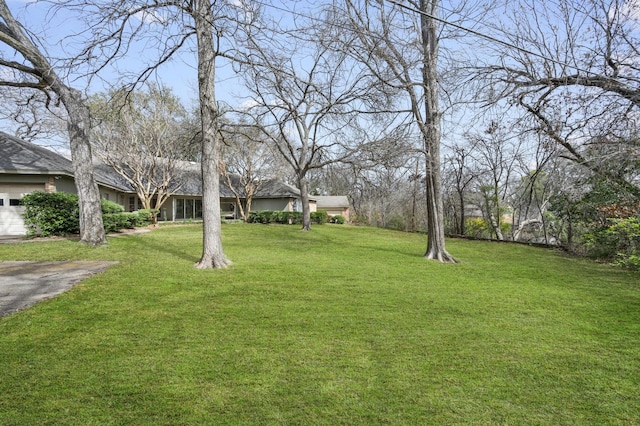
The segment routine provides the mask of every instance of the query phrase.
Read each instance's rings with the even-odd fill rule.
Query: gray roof
[[[344,208],[348,208],[350,204],[347,196],[317,196],[316,198],[317,208],[328,208],[335,207]]]
[[[270,179],[263,182],[254,196],[253,199],[268,198],[292,198],[299,197],[300,193],[298,189],[280,180],[274,179]],[[185,182],[181,188],[177,193],[187,195],[202,195],[202,182],[199,163],[191,163],[190,166],[182,167],[181,179]],[[234,198],[235,196],[228,185],[225,176],[220,176],[220,196],[227,198]],[[231,175],[231,182],[234,187],[241,188],[240,179],[239,175]]]
[[[111,187],[122,192],[135,192],[132,186],[109,166],[99,161],[94,160],[94,177],[97,182],[102,185]]]
[[[266,181],[261,185],[254,198],[274,198],[278,197],[282,198],[299,197],[301,192],[296,188],[280,180],[275,179],[271,179]],[[314,199],[316,198],[310,195],[310,199]]]
[[[10,172],[23,173],[27,172],[41,174],[61,174],[73,176],[73,167],[71,161],[63,156],[41,146],[17,138],[0,131],[0,170],[6,173]]]
[[[0,171],[6,173],[31,174],[48,174],[63,175],[74,177],[74,169],[71,160],[45,147],[31,143],[0,131]],[[109,167],[99,163],[94,165],[94,175],[97,183],[125,192],[132,192],[130,185]]]

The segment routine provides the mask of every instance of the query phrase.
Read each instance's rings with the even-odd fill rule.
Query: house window
[[[4,206],[4,199],[0,199],[0,206]]]
[[[102,195],[102,199],[109,201],[109,194],[107,193],[103,193]]]
[[[175,220],[190,219],[202,219],[202,201],[198,199],[177,199],[175,204],[176,208],[175,216]]]
[[[184,215],[185,219],[193,219],[194,217],[194,200],[192,199],[186,199],[185,202],[185,213]]]
[[[184,209],[185,204],[184,199],[176,199],[176,211],[175,218],[176,220],[180,220],[185,218]]]
[[[194,218],[197,219],[202,219],[202,201],[200,200],[195,200],[195,213]]]
[[[134,196],[130,196],[128,201],[129,211],[131,212],[142,209],[143,207],[141,200],[138,197]]]
[[[9,202],[9,206],[20,206],[21,204],[21,200],[19,199],[10,199]]]

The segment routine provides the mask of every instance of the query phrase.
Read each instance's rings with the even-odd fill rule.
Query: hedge
[[[303,217],[302,212],[272,211],[251,211],[249,215],[248,223],[254,223],[269,224],[273,223],[278,224],[303,224]],[[320,210],[316,212],[311,212],[311,222],[315,224],[323,224],[328,222],[328,215],[326,211]]]
[[[21,202],[25,209],[24,218],[28,236],[39,235],[43,237],[74,234],[79,234],[79,208],[77,195],[63,192],[50,193],[34,192],[24,196]],[[116,203],[101,199],[101,208],[103,215],[104,228],[106,233],[116,232],[122,229],[130,229],[136,227],[145,226],[151,223],[150,210],[142,210],[138,213],[125,213],[123,207]]]

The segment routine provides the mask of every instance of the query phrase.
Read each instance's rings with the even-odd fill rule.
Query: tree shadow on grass
[[[129,244],[133,245],[142,252],[150,252],[164,253],[176,258],[184,260],[194,264],[200,259],[200,255],[190,255],[188,251],[179,249],[178,245],[171,243],[169,236],[168,234],[165,241],[155,235],[143,234],[136,234],[119,236],[116,238],[126,238]],[[159,259],[160,262],[163,259]]]

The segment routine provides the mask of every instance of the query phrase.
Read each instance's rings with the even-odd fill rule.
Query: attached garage
[[[20,206],[20,201],[24,195],[36,191],[44,191],[44,184],[16,184],[0,183],[0,235],[25,235],[26,231],[22,215],[24,212],[24,207]]]

